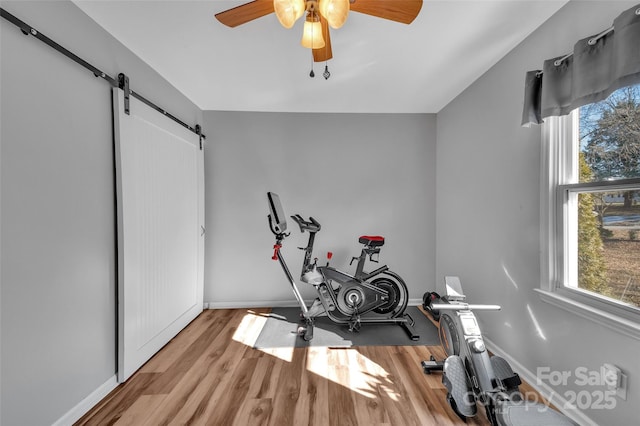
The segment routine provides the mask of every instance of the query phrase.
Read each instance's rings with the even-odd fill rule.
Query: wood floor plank
[[[114,424],[114,426],[137,426],[142,424],[146,421],[149,412],[152,412],[162,405],[167,395],[140,395],[134,402],[133,404],[126,409],[122,415]]]
[[[271,415],[273,411],[272,398],[257,398],[255,399],[246,399],[238,411],[238,413],[234,419],[232,425],[235,426],[262,425],[268,424]]]
[[[277,382],[275,380],[278,376],[282,364],[277,362],[274,358],[267,356],[262,356],[257,358],[253,373],[252,379],[246,394],[246,399],[272,399],[275,395],[276,391],[275,386]]]
[[[360,425],[441,426],[466,424],[453,413],[446,400],[446,391],[439,374],[425,375],[419,363],[432,355],[439,359],[445,358],[441,347],[409,346],[374,346],[339,349],[321,347],[256,349],[252,347],[268,314],[269,309],[223,309],[205,311],[125,383],[119,386],[77,422],[77,426],[110,425],[144,425],[151,426],[181,424],[198,425],[254,425],[295,426]],[[483,410],[479,405],[477,417],[467,420],[466,425],[489,425]],[[523,389],[535,397],[534,390],[525,384]]]
[[[353,392],[356,415],[359,423],[374,424],[384,424],[390,422],[383,405],[378,401],[380,397],[380,392],[385,392],[384,385],[385,373],[378,364],[374,362],[364,355],[356,348],[345,350],[348,356],[347,366],[357,366],[357,368],[348,368],[350,375],[350,379],[349,387]]]
[[[245,359],[235,360],[231,361],[228,367],[229,375],[225,377],[228,381],[226,386],[222,380],[219,392],[215,392],[211,393],[211,397],[207,403],[205,409],[200,417],[204,419],[207,424],[225,425],[232,424],[244,400],[257,360],[256,358],[247,358]],[[228,391],[226,392],[222,391],[225,387]]]
[[[332,407],[329,400],[329,396],[328,381],[323,377],[312,374],[307,371],[306,375],[308,382],[308,388],[307,395],[311,398],[309,416],[309,426],[324,426],[329,424],[330,415]]]
[[[274,411],[270,420],[269,424],[277,426],[294,426],[296,405],[300,396],[301,382],[301,375],[304,374],[306,362],[306,351],[298,348],[293,351],[291,362],[283,367],[282,372],[278,378],[277,387],[273,402]]]
[[[184,355],[184,348],[193,345],[209,328],[213,324],[217,322],[219,326],[223,326],[224,320],[227,316],[232,314],[232,310],[225,312],[220,312],[220,315],[209,315],[205,312],[192,321],[191,325],[186,328],[169,342],[165,346],[162,350],[162,356],[154,356],[144,365],[140,369],[141,372],[149,373],[152,372],[164,372],[175,364],[177,360]]]
[[[212,315],[211,311],[206,311],[197,318],[198,322],[192,325],[203,329],[199,338],[190,345],[179,346],[182,350],[178,356],[162,351],[154,356],[159,364],[171,363],[169,368],[145,390],[147,394],[168,394],[182,378],[186,373],[199,374],[199,365],[196,361],[203,356],[210,357],[215,355],[224,345],[232,332],[227,325],[239,314],[231,310],[224,310],[220,312],[220,317],[215,316],[213,322],[206,321],[207,317]],[[193,368],[197,364],[198,368]]]
[[[150,426],[161,423],[166,419],[173,423],[193,423],[203,418],[207,419],[212,410],[210,406],[228,390],[227,386],[233,375],[236,366],[242,359],[242,353],[247,347],[231,339],[236,327],[227,327],[213,338],[209,343],[208,350],[197,359],[189,370],[175,381],[175,385],[168,394],[167,402],[163,407],[152,414],[146,424]],[[234,323],[240,320],[236,314],[233,318]]]
[[[411,395],[407,388],[407,384],[403,379],[403,371],[399,370],[394,362],[396,355],[396,347],[366,347],[366,352],[369,356],[377,361],[387,374],[384,383],[386,394],[384,399],[386,408],[389,413],[392,424],[419,425],[426,425],[430,424],[428,419],[420,417],[420,411],[417,412],[411,400]],[[415,373],[414,366],[402,366],[401,369],[408,368],[408,374]]]

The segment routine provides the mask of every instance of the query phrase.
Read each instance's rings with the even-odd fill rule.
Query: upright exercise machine
[[[297,214],[290,217],[298,224],[300,231],[309,233],[308,245],[303,248],[304,256],[300,280],[316,289],[318,296],[308,308],[285,261],[281,251],[285,238],[291,234],[287,232],[287,221],[278,195],[269,191],[267,195],[270,212],[268,218],[270,228],[276,239],[272,259],[279,262],[291,286],[296,299],[301,309],[301,316],[304,322],[298,329],[298,333],[306,342],[313,338],[314,319],[320,316],[326,316],[333,322],[348,326],[350,331],[357,331],[364,324],[393,324],[402,326],[412,340],[420,339],[414,329],[414,321],[405,311],[408,301],[408,291],[405,283],[399,275],[389,269],[385,264],[370,272],[364,271],[366,260],[376,262],[385,239],[380,236],[361,236],[358,241],[364,245],[359,256],[353,258],[351,263],[357,261],[356,272],[352,275],[328,266],[332,253],[328,253],[326,266],[318,265],[318,258],[312,259],[315,237],[322,227],[312,216],[307,221]]]

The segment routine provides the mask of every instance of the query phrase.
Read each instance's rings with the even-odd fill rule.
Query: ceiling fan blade
[[[274,12],[274,7],[273,0],[256,0],[219,13],[214,16],[222,23],[230,27],[234,27],[256,19]]]
[[[325,41],[325,47],[318,49],[313,49],[313,54],[314,62],[324,62],[332,58],[332,51],[330,37],[328,22],[325,18],[321,16],[320,18],[321,20],[323,37]]]
[[[355,0],[350,6],[350,10],[402,23],[409,24],[417,17],[421,9],[423,0]]]

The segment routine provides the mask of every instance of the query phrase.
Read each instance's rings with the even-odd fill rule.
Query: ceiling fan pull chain
[[[315,76],[315,74],[313,68],[314,58],[313,60],[313,55],[312,53],[311,60],[311,71],[309,75],[312,78],[316,77]]]
[[[323,74],[325,80],[329,80],[328,79],[331,75],[331,74],[328,69],[328,62],[326,62],[325,65],[325,70]]]

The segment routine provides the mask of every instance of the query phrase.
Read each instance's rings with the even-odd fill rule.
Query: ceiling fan
[[[324,62],[332,58],[332,53],[329,30],[329,26],[335,29],[339,28],[346,22],[349,11],[357,12],[410,25],[422,8],[422,0],[255,0],[219,13],[214,16],[222,23],[230,27],[235,27],[274,12],[282,25],[286,28],[291,28],[297,19],[306,14],[305,22],[301,44],[305,47],[312,49],[314,62]]]

